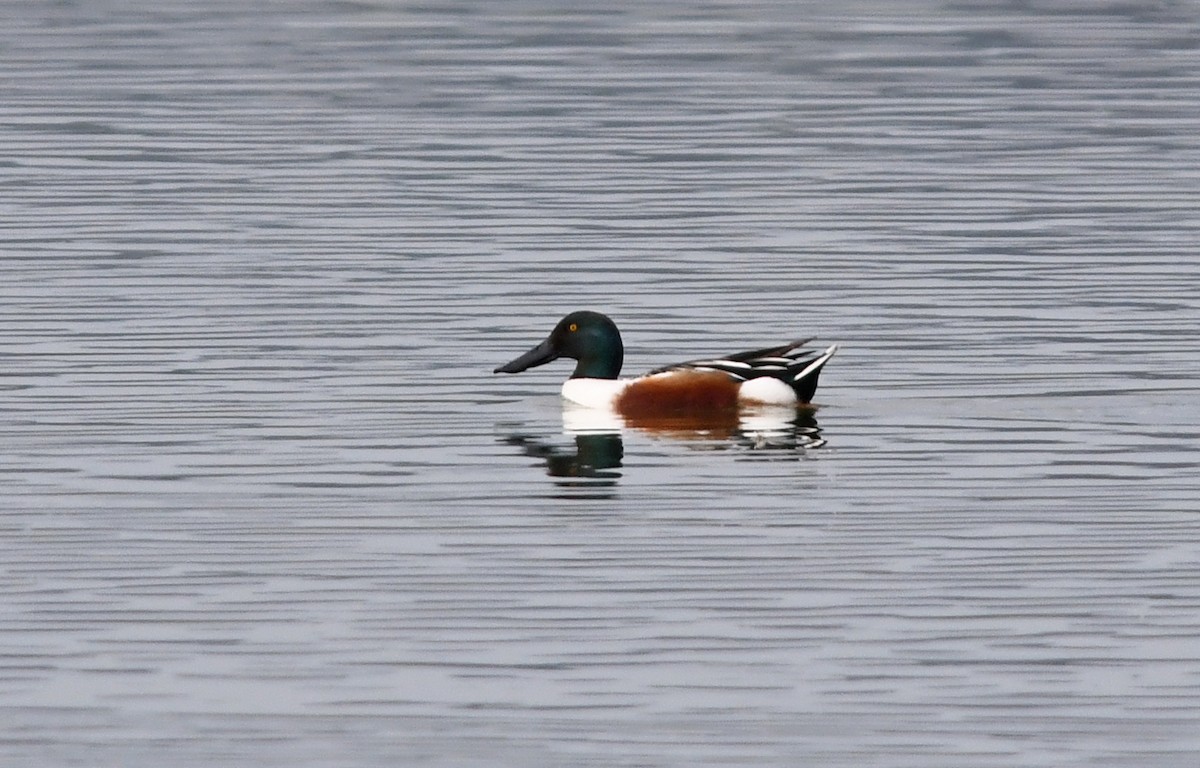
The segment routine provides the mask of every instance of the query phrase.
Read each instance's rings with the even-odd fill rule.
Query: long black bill
[[[561,355],[553,349],[551,342],[547,339],[537,346],[508,363],[495,369],[493,373],[518,373],[533,367],[540,366],[556,359]]]

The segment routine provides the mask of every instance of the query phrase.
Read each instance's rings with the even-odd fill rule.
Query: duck
[[[737,411],[758,406],[797,406],[811,403],[822,369],[838,350],[836,343],[823,349],[808,348],[811,339],[711,358],[691,360],[663,366],[635,378],[620,378],[625,349],[616,323],[603,313],[581,309],[563,317],[544,341],[507,363],[494,368],[494,373],[516,374],[564,357],[577,361],[574,371],[562,386],[561,394],[565,403],[586,408],[605,409],[626,417],[708,414]]]

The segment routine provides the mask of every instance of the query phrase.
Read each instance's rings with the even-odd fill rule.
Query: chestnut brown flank
[[[682,413],[709,414],[737,410],[740,382],[724,373],[709,371],[681,371],[645,378],[632,383],[620,394],[615,403],[616,410],[623,415],[633,418]]]

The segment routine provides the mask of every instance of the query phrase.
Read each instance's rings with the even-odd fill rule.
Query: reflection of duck
[[[811,401],[823,366],[837,352],[836,344],[820,351],[802,348],[806,341],[728,355],[721,358],[695,360],[669,365],[634,379],[618,379],[623,360],[623,346],[617,326],[604,314],[580,310],[564,317],[544,342],[494,371],[514,374],[565,356],[577,360],[576,369],[562,387],[562,397],[573,404],[613,411],[626,419],[654,419],[684,415],[736,415],[740,408],[764,406],[793,406]]]
[[[563,410],[564,431],[574,442],[566,445],[561,438],[538,437],[527,433],[512,433],[502,439],[505,443],[521,448],[524,454],[545,461],[547,475],[567,480],[561,485],[594,488],[614,485],[620,476],[624,452],[623,432],[627,427],[651,437],[683,443],[697,449],[717,451],[728,450],[743,451],[758,458],[804,457],[807,449],[820,447],[825,443],[811,409],[771,409],[733,415],[732,419],[673,417],[625,420],[611,412],[569,406]]]
[[[629,428],[649,436],[716,448],[734,446],[755,450],[791,450],[820,447],[825,444],[815,417],[815,409],[810,407],[766,406],[736,410],[723,410],[710,413],[673,414],[659,416],[622,416],[612,411],[579,406],[566,402],[562,416],[565,433],[576,435],[615,433]]]
[[[532,436],[515,434],[504,439],[508,444],[521,447],[526,455],[546,461],[548,474],[554,477],[614,479],[620,476],[619,470],[623,456],[623,442],[620,433],[583,433],[574,435],[574,450],[542,441]]]

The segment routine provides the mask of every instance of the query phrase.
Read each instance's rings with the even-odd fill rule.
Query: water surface
[[[1190,4],[688,3],[571,8],[552,3],[408,4],[310,2],[21,4],[0,9],[6,94],[0,105],[0,552],[0,762],[18,765],[512,765],[1179,766],[1200,750],[1200,517],[1196,242],[1200,233],[1200,20]],[[624,330],[628,371],[812,335],[843,347],[824,372],[815,407],[781,430],[570,432],[556,394],[566,363],[504,378],[490,374],[579,307],[608,311]]]

